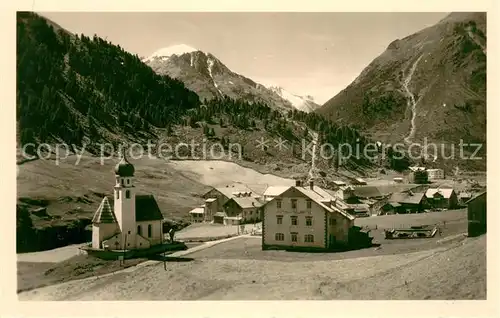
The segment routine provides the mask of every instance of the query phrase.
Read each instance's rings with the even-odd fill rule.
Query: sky
[[[322,104],[334,96],[352,82],[369,63],[384,51],[391,42],[409,35],[436,23],[448,14],[432,12],[391,13],[335,12],[305,13],[290,13],[282,12],[258,13],[240,12],[234,13],[182,12],[40,12],[45,16],[71,32],[91,36],[96,34],[134,54],[146,57],[161,48],[179,44],[185,44],[205,52],[210,52],[233,71],[265,85],[278,85],[295,94],[313,96],[318,103]]]

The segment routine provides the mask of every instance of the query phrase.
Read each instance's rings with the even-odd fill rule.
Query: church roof
[[[117,221],[112,208],[107,197],[104,197],[93,218],[92,223],[96,224],[101,223],[116,223]]]
[[[120,176],[123,177],[132,177],[134,174],[135,170],[134,166],[130,163],[129,163],[124,154],[123,152],[123,155],[120,161],[115,167],[115,174]]]
[[[163,216],[157,203],[153,195],[136,195],[136,213],[135,217],[137,222],[148,221],[159,220],[163,220]]]

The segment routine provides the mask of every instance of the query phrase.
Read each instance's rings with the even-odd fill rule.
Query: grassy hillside
[[[421,142],[426,138],[431,142],[455,144],[458,152],[458,144],[461,138],[466,143],[470,142],[483,143],[482,153],[486,154],[486,13],[453,13],[435,25],[404,38],[393,41],[384,52],[365,68],[361,74],[344,90],[324,104],[317,112],[326,116],[337,122],[353,124],[377,140],[393,143],[402,141],[410,132],[412,112],[407,103],[409,98],[404,86],[407,79],[409,91],[415,96],[416,106],[415,131],[412,141]],[[485,160],[477,161],[454,162],[464,168],[485,168]]]

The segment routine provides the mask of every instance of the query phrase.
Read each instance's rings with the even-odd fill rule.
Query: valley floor
[[[342,253],[299,253],[280,251],[262,251],[260,237],[242,236],[212,243],[181,252],[173,262],[161,263],[152,262],[148,267],[141,266],[103,276],[78,280],[41,288],[19,294],[19,300],[285,300],[308,299],[486,299],[486,236],[475,238],[467,238],[462,234],[467,230],[463,211],[442,213],[448,221],[441,237],[430,239],[400,240],[383,240],[381,229],[373,230],[374,242],[382,244],[378,247]],[[407,215],[417,223],[420,216]]]

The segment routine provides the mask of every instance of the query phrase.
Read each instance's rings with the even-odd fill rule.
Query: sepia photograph
[[[46,11],[34,9],[16,11],[16,228],[17,296],[19,301],[82,301],[387,300],[487,300],[487,206],[487,12],[458,11],[410,12],[177,12]]]

